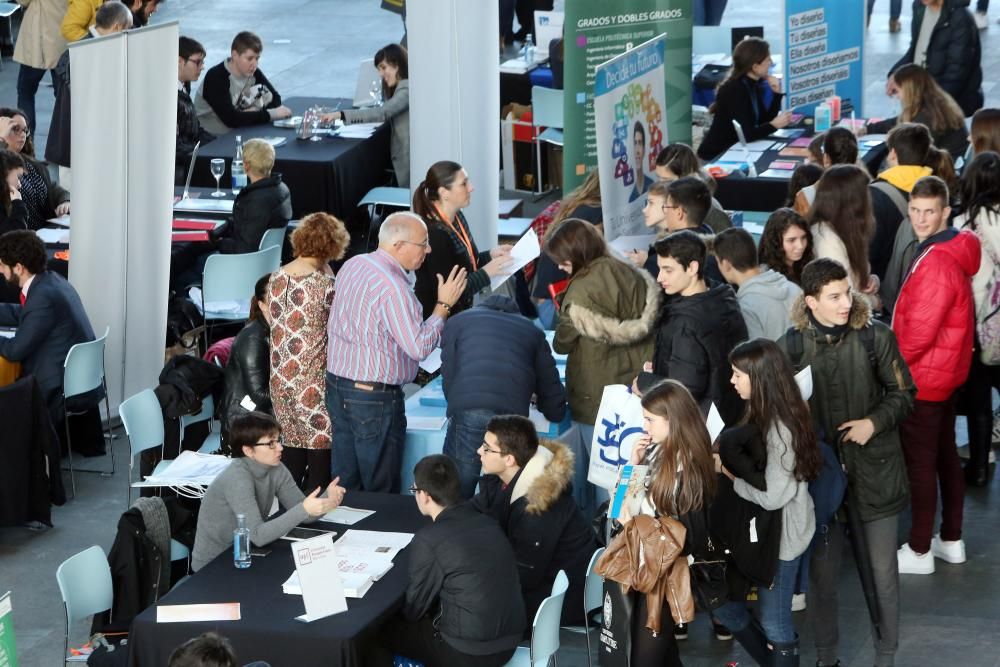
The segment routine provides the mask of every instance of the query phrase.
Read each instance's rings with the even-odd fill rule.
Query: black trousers
[[[324,493],[331,480],[331,449],[309,449],[294,447],[285,447],[282,452],[282,461],[291,474],[295,482],[306,495],[311,494],[318,486]]]
[[[426,667],[500,667],[508,662],[514,653],[515,649],[492,655],[474,656],[459,652],[442,639],[433,626],[431,619],[426,617],[415,622],[408,622],[400,616],[395,616],[384,624],[375,641],[368,647],[365,663],[367,667],[388,667],[392,665],[392,658],[394,654],[420,662]]]
[[[632,618],[631,647],[631,665],[655,665],[659,667],[682,667],[678,645],[674,635],[674,626],[669,605],[664,601],[661,617],[661,632],[655,636],[646,626],[648,611],[646,595],[633,593],[634,604]]]

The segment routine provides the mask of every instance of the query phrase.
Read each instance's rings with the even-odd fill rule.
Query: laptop
[[[189,200],[189,190],[195,164],[200,146],[200,140],[194,146],[186,177],[185,184],[182,196],[182,200]]]
[[[360,61],[360,62],[353,102],[354,107],[361,108],[374,106],[375,103],[370,94],[372,81],[377,80],[382,81],[379,73],[372,60],[370,58]]]
[[[201,142],[197,142],[193,150],[181,199],[175,203],[173,209],[180,212],[197,213],[231,213],[234,205],[233,200],[219,198],[191,199],[189,191],[194,169]]]

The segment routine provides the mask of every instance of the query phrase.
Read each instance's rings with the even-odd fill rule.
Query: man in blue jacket
[[[58,274],[46,270],[47,254],[43,242],[33,231],[17,230],[0,235],[0,273],[7,282],[19,287],[21,304],[0,304],[0,326],[18,327],[12,338],[0,337],[0,356],[22,364],[22,374],[35,376],[47,404],[52,421],[59,432],[63,416],[62,390],[63,382],[63,366],[69,350],[73,345],[94,340],[94,333],[79,296],[73,287]]]
[[[458,467],[463,498],[472,498],[480,472],[481,463],[477,451],[482,443],[487,424],[493,416],[504,414],[528,415],[533,394],[536,398],[537,408],[548,421],[561,422],[566,414],[566,395],[549,346],[541,330],[520,314],[513,300],[502,295],[491,295],[480,304],[449,319],[444,328],[441,341],[442,355],[442,377],[449,421],[443,453],[455,460]]]

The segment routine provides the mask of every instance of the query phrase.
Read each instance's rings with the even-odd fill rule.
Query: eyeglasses
[[[400,243],[404,243],[413,245],[418,246],[425,249],[429,247],[429,239],[426,239],[422,242],[416,242],[405,240],[400,241]]]
[[[416,492],[421,491],[423,490],[419,488],[414,485],[409,486],[409,492],[412,494],[418,493]]]
[[[205,60],[205,58],[187,58],[186,61],[189,62],[193,63],[197,66],[195,67],[200,67],[204,64]]]
[[[480,446],[480,449],[487,453],[502,454],[501,450],[497,449],[492,449],[485,440],[484,440]]]
[[[276,449],[279,446],[283,444],[280,438],[276,438],[263,442],[258,442],[251,445],[254,447],[266,446],[272,450]]]
[[[9,129],[11,134],[17,134],[25,136],[26,138],[30,136],[31,132],[26,126],[13,126]]]

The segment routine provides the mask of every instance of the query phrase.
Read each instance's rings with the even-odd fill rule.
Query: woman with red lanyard
[[[424,319],[429,317],[437,302],[437,275],[447,276],[456,264],[466,269],[468,280],[465,292],[451,310],[452,315],[470,307],[474,295],[488,286],[492,277],[504,274],[513,260],[509,255],[511,246],[502,245],[485,252],[479,252],[461,209],[468,206],[473,189],[466,172],[459,164],[449,161],[439,161],[431,166],[422,182],[417,186],[413,200],[413,211],[426,221],[431,252],[416,271],[415,293],[423,308]]]

